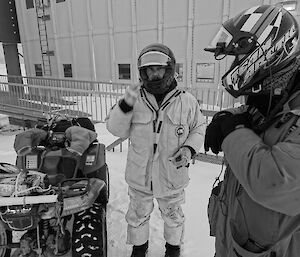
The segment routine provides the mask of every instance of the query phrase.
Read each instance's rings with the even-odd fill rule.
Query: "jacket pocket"
[[[220,195],[221,188],[223,181],[222,181],[218,183],[218,185],[213,188],[211,194],[209,198],[208,207],[207,211],[209,224],[210,230],[210,236],[216,236],[217,223],[219,215],[222,215],[222,209]]]
[[[149,112],[136,110],[133,115],[132,119],[132,123],[135,123],[146,124],[150,122],[152,118],[152,113]]]
[[[176,113],[172,109],[167,111],[168,122],[168,132],[167,134],[168,146],[171,150],[171,148],[175,149],[183,144],[186,140],[189,134],[189,127],[187,121],[187,114],[180,111]]]
[[[246,243],[242,246],[236,241],[240,241],[236,238],[238,236],[234,228],[231,223],[231,241],[232,243],[230,257],[280,257],[284,255],[284,253],[282,245],[288,245],[288,240],[289,242],[290,238],[287,238],[267,248],[261,248],[263,247],[257,245],[255,242],[248,239]]]
[[[146,112],[137,111],[133,114],[131,127],[130,130],[130,139],[133,146],[138,153],[142,147],[143,148],[144,148],[149,146],[149,142],[151,142],[150,136],[151,138],[153,134],[152,115],[151,113],[147,112]]]
[[[174,190],[179,189],[184,187],[188,184],[189,180],[188,168],[186,167],[182,167],[178,169],[172,163],[168,161],[168,164],[169,166],[167,170],[167,177],[164,179],[166,179],[167,187],[172,190]]]
[[[232,229],[235,229],[236,241],[241,245],[243,245],[250,240],[248,239],[255,241],[257,245],[263,248],[267,246],[274,245],[279,239],[280,226],[282,220],[287,218],[284,215],[270,209],[266,208],[253,200],[248,194],[246,190],[239,184],[239,186],[235,188],[234,200],[234,204],[232,206],[233,210],[233,214],[231,217],[231,223]]]
[[[267,250],[259,252],[254,252],[247,250],[239,245],[232,237],[232,252],[230,256],[233,257],[280,257],[283,255],[278,255],[274,246],[274,249],[273,247]]]

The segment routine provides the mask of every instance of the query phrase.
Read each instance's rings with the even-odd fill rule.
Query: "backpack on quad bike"
[[[107,257],[107,249],[106,207],[109,196],[109,180],[105,154],[105,146],[97,141],[97,136],[94,126],[88,118],[71,119],[62,115],[55,115],[44,126],[28,130],[16,135],[14,146],[17,153],[16,166],[0,162],[0,257],[10,256],[11,248],[17,248],[12,256],[16,257],[21,256],[61,256],[71,251],[71,256],[76,257],[82,256]],[[21,238],[19,243],[12,243],[12,231],[27,231]]]

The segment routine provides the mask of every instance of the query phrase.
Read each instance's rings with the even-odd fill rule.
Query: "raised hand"
[[[136,83],[138,84],[134,84],[127,87],[125,92],[124,99],[126,103],[130,106],[133,106],[135,104],[137,97],[139,93],[140,85],[140,83]]]

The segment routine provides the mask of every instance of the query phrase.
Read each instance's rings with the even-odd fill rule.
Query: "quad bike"
[[[71,118],[61,115],[54,115],[45,125],[24,131],[16,136],[14,146],[17,153],[16,165],[5,163],[0,163],[0,257],[14,256],[43,257],[70,255],[74,257],[107,257],[107,249],[106,207],[109,196],[109,179],[105,156],[105,146],[97,141],[94,126],[88,118]],[[13,242],[13,231],[25,231],[18,242]]]

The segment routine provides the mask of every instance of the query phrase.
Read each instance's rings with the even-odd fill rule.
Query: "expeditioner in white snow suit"
[[[299,33],[298,24],[293,16],[280,6],[264,5],[254,7],[246,10],[224,23],[220,31],[206,50],[214,52],[215,56],[224,55],[231,55],[236,56],[234,62],[222,78],[223,85],[229,93],[235,97],[245,95],[245,105],[235,109],[218,112],[207,127],[204,146],[206,151],[211,149],[215,154],[223,150],[227,167],[223,179],[213,190],[209,200],[208,213],[210,228],[210,235],[215,237],[215,257],[295,257],[300,256],[300,111]]]
[[[184,189],[189,183],[188,167],[191,157],[199,151],[204,141],[205,121],[197,101],[193,95],[177,88],[177,83],[174,77],[175,69],[175,59],[171,50],[163,44],[153,44],[144,48],[139,57],[138,62],[141,84],[127,88],[124,98],[111,110],[107,120],[107,129],[113,134],[122,138],[130,138],[130,146],[128,152],[126,171],[126,180],[129,186],[130,203],[126,218],[128,225],[127,244],[134,244],[132,256],[145,256],[148,247],[149,229],[149,221],[150,215],[153,210],[153,198],[157,199],[164,223],[164,235],[166,242],[166,256],[180,256],[180,246],[183,237],[184,217],[181,205],[185,200]]]

